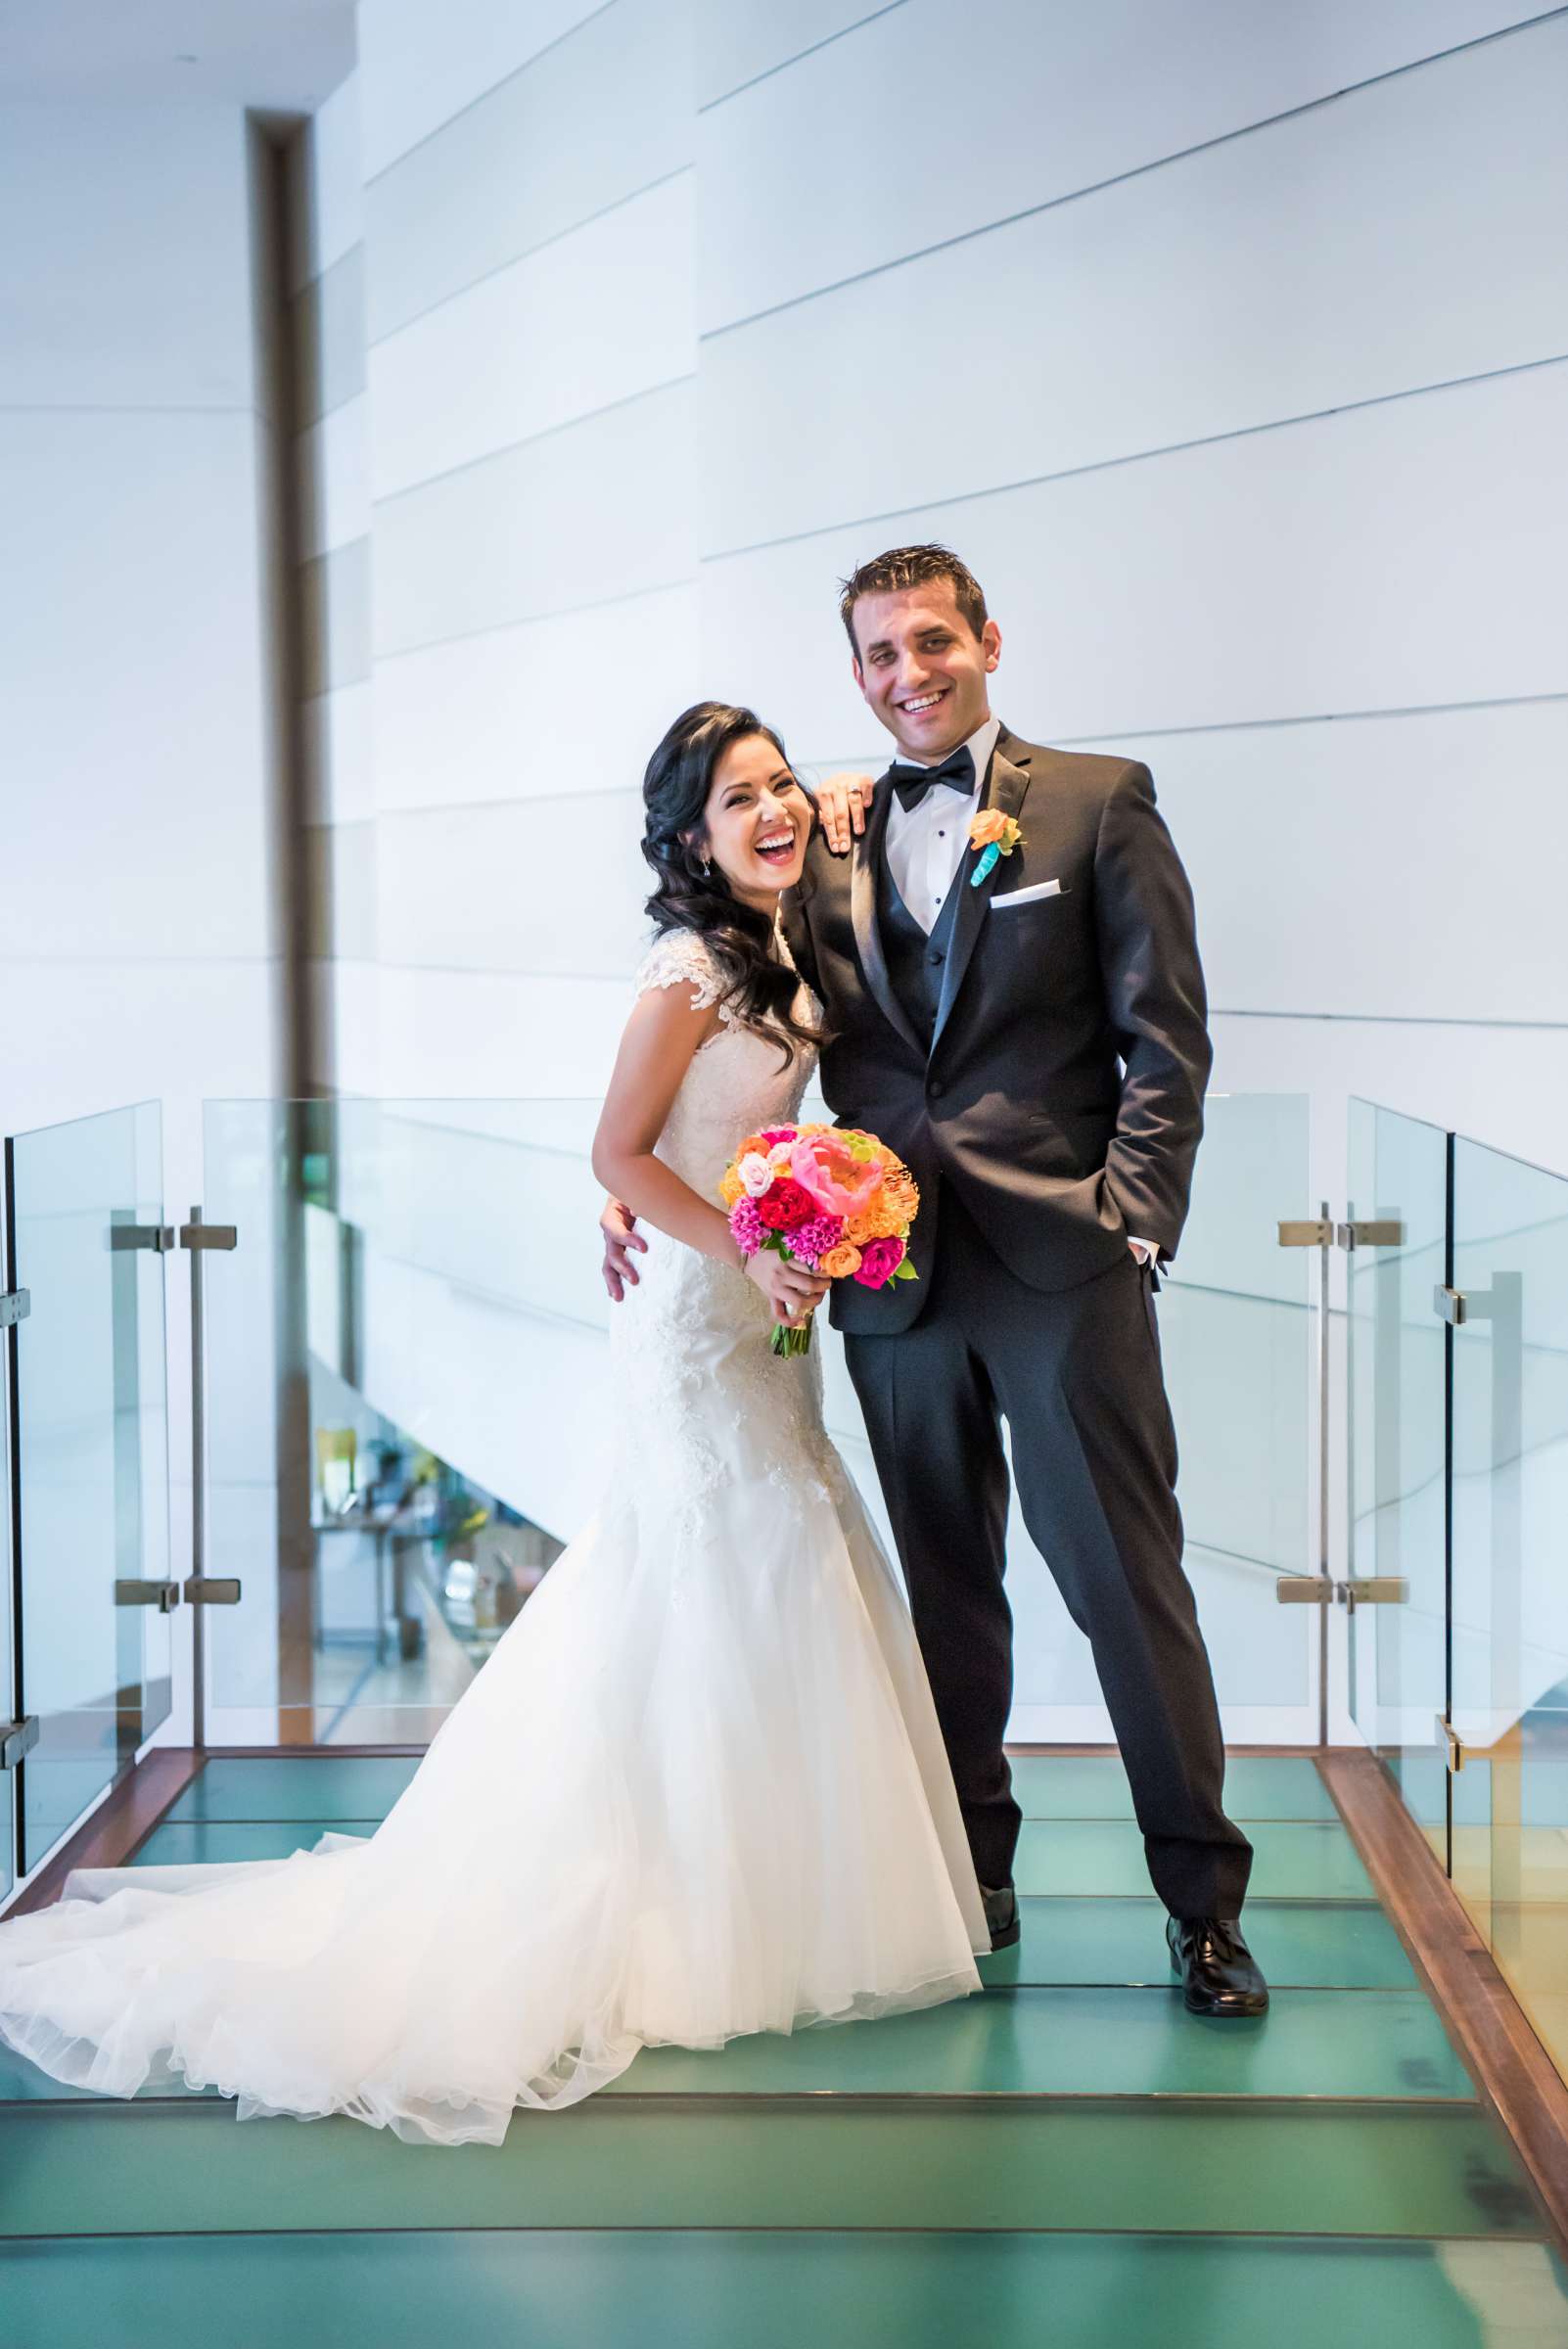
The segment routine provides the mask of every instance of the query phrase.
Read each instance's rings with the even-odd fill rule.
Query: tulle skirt
[[[975,1953],[989,1947],[981,1901],[906,1606],[853,1488],[819,1457],[812,1472],[724,1474],[694,1508],[623,1485],[562,1555],[442,1727],[394,1809],[368,1838],[331,1832],[287,1860],[74,1870],[55,1906],[0,1922],[0,2038],[57,2080],[115,2097],[179,2081],[238,2098],[239,2117],[344,2113],[419,2142],[501,2142],[514,2107],[565,2107],[618,2077],[644,2046],[716,2049],[735,2035],[867,2018],[977,1990]]]

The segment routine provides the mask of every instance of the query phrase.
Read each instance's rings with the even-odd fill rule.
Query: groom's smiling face
[[[853,665],[855,679],[873,712],[910,760],[933,764],[974,733],[990,715],[988,679],[999,662],[1000,632],[990,619],[978,637],[960,611],[951,580],[941,578],[913,588],[863,595],[853,606],[853,626],[858,656]]]

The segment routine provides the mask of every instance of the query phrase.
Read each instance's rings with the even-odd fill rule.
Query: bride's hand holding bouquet
[[[876,1135],[818,1124],[765,1129],[744,1140],[719,1183],[732,1233],[748,1269],[771,1297],[773,1268],[759,1262],[765,1256],[777,1257],[781,1275],[794,1268],[813,1274],[818,1282],[848,1277],[873,1289],[917,1276],[906,1253],[910,1227],[919,1205],[919,1190],[908,1170]],[[802,1322],[780,1321],[771,1332],[772,1351],[785,1357],[807,1353],[810,1344],[810,1313]]]

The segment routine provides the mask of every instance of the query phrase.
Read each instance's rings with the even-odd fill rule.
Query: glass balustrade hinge
[[[187,1603],[198,1605],[223,1604],[230,1605],[240,1603],[242,1587],[239,1578],[222,1578],[204,1575],[191,1575],[183,1585],[183,1595]]]
[[[0,1329],[8,1328],[16,1325],[30,1314],[30,1292],[24,1289],[0,1292]]]
[[[162,1224],[115,1223],[109,1229],[108,1245],[111,1252],[145,1250],[160,1254],[172,1252],[177,1244],[174,1226]]]
[[[180,1247],[187,1250],[208,1249],[231,1250],[237,1248],[237,1227],[231,1224],[209,1224],[199,1221],[180,1225],[178,1236]]]
[[[1405,1242],[1405,1226],[1397,1220],[1359,1220],[1339,1222],[1335,1227],[1335,1242],[1340,1249],[1350,1251],[1364,1247],[1400,1247]]]
[[[1277,1602],[1323,1605],[1342,1603],[1352,1613],[1359,1605],[1403,1604],[1408,1602],[1408,1581],[1398,1577],[1355,1577],[1343,1582],[1324,1576],[1279,1578],[1275,1585]]]
[[[39,1721],[37,1716],[25,1716],[20,1720],[5,1722],[0,1720],[0,1770],[11,1769],[21,1762],[27,1751],[38,1742]]]
[[[116,1579],[115,1586],[115,1602],[116,1606],[156,1606],[161,1614],[169,1614],[178,1604],[181,1595],[177,1582],[134,1579]]]
[[[1449,1773],[1456,1775],[1462,1771],[1466,1757],[1466,1749],[1458,1733],[1444,1716],[1438,1715],[1435,1719],[1440,1737],[1446,1748],[1446,1763]]]
[[[1281,1248],[1320,1248],[1333,1244],[1334,1226],[1327,1219],[1306,1219],[1301,1220],[1280,1220],[1277,1224],[1278,1244]]]
[[[1454,1327],[1494,1318],[1494,1298],[1491,1290],[1460,1291],[1439,1284],[1433,1291],[1433,1309],[1438,1317]]]

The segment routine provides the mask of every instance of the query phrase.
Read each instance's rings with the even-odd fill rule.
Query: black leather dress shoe
[[[1016,1945],[1020,1941],[1021,1929],[1015,1887],[1010,1884],[999,1888],[981,1886],[987,1920],[992,1936],[991,1946],[993,1952]]]
[[[1268,1989],[1235,1921],[1209,1917],[1192,1919],[1172,1917],[1167,1922],[1167,1937],[1174,1971],[1181,1975],[1185,2006],[1190,2012],[1222,2018],[1259,2016],[1268,2008]]]

